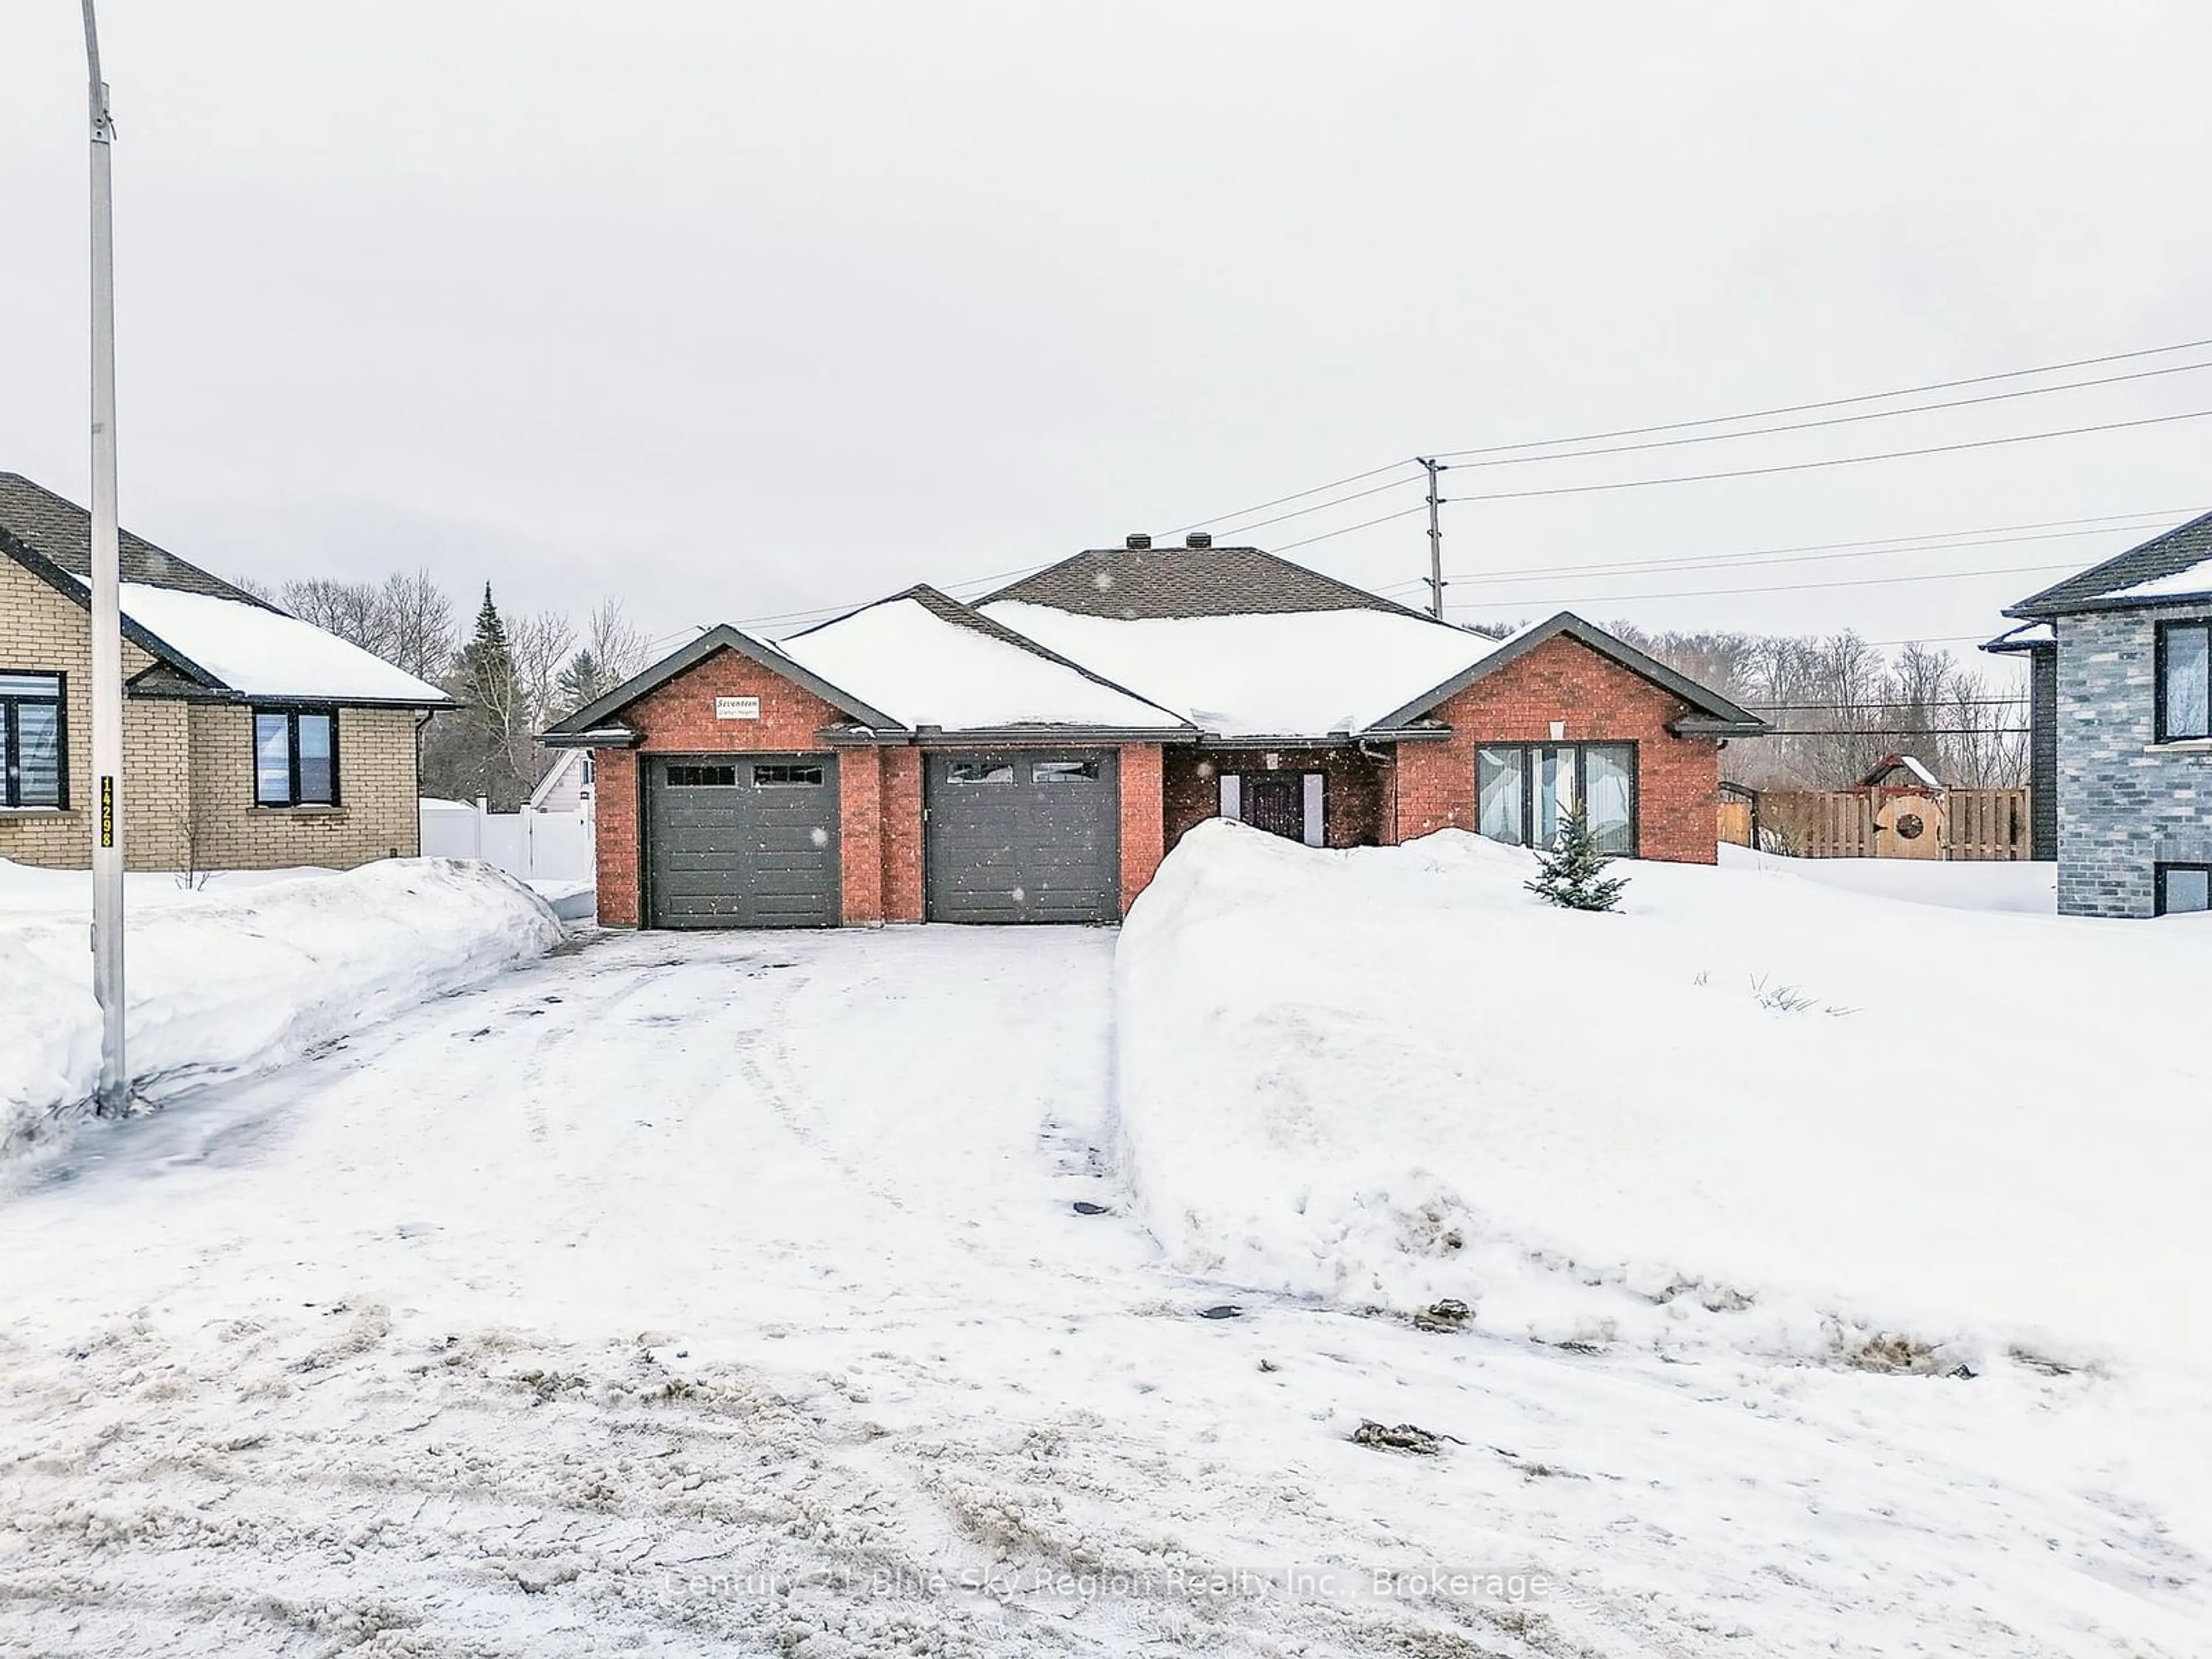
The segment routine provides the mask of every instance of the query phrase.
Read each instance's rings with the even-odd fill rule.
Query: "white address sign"
[[[757,720],[762,718],[762,703],[758,696],[720,696],[714,699],[715,719],[721,720]]]

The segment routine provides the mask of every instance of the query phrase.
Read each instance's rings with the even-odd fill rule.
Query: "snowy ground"
[[[1111,933],[930,928],[831,935],[607,937],[408,1012],[280,1072],[210,1087],[23,1172],[0,1210],[0,1650],[71,1654],[793,1653],[1342,1655],[2197,1654],[2212,1625],[2204,1535],[2184,1504],[2207,1443],[2200,1376],[2176,1358],[2057,1374],[2009,1362],[1968,1380],[1869,1372],[1713,1341],[1554,1346],[1486,1326],[1455,1333],[1163,1259],[1113,1161]],[[1367,1418],[1449,1435],[1434,1457],[1364,1448],[1348,1437]],[[1905,906],[1820,892],[1841,927]]]
[[[564,935],[552,909],[519,883],[483,864],[441,860],[382,861],[341,874],[326,871],[228,872],[203,884],[153,873],[126,878],[127,1056],[134,1091],[155,1103],[210,1078],[276,1066],[394,1012],[462,988],[558,945]],[[89,874],[0,863],[0,1159],[34,1141],[52,1149],[57,1117],[74,1115],[97,1085],[101,1018],[91,988]]]

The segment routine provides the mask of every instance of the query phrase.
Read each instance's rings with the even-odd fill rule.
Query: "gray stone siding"
[[[2055,861],[2058,856],[2057,675],[2056,646],[2037,647],[2030,654],[2030,773],[2031,859],[2037,861]]]
[[[2155,912],[2154,866],[2161,862],[2212,862],[2212,752],[2159,747],[2155,728],[2156,623],[2203,617],[2209,608],[2202,604],[2079,613],[2059,618],[2056,724],[2058,787],[2058,896],[2062,914],[2147,918]]]

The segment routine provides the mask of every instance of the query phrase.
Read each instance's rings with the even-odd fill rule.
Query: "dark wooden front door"
[[[1249,775],[1243,780],[1244,816],[1253,827],[1295,841],[1304,840],[1304,780],[1298,774],[1263,774]]]

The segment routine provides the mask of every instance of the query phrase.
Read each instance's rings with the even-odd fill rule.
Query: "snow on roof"
[[[1423,617],[1369,609],[1130,620],[1076,614],[1021,602],[1000,601],[981,606],[985,615],[1179,712],[1208,732],[1231,736],[1321,737],[1361,731],[1471,666],[1497,647],[1497,642]]]
[[[2185,598],[2212,593],[2212,558],[2181,569],[2111,591],[2101,597],[2110,599],[2127,599]]]
[[[1172,714],[1024,647],[945,618],[913,598],[901,598],[878,604],[777,644],[773,648],[834,686],[912,727],[935,726],[950,732],[1036,724],[1172,729],[1180,723]]]
[[[228,687],[249,696],[399,703],[419,707],[442,706],[452,701],[447,694],[356,647],[304,622],[261,605],[177,589],[125,582],[119,590],[123,614]]]

